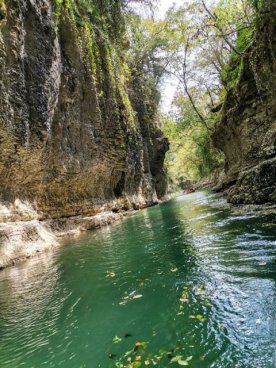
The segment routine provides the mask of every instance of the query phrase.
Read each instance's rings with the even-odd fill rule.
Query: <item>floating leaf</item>
[[[122,339],[117,336],[116,335],[113,339],[113,343],[116,344],[120,343],[122,340]]]
[[[198,314],[196,315],[190,315],[189,318],[192,319],[204,320],[204,317],[202,315]]]
[[[182,359],[182,356],[178,355],[176,356],[175,357],[171,359],[171,363],[177,362]]]
[[[180,360],[179,359],[178,364],[182,366],[186,366],[190,364],[186,361]]]
[[[184,360],[181,356],[181,358],[177,360],[177,363],[182,366],[187,366],[189,365],[189,361],[193,359],[192,358],[194,357],[190,356]]]
[[[143,297],[143,295],[135,295],[131,298],[134,299],[138,299]]]
[[[107,271],[106,273],[106,277],[112,277],[112,278],[116,276],[117,275],[113,272]]]
[[[204,318],[202,315],[198,314],[195,316],[198,320],[203,320]]]
[[[125,367],[122,363],[118,362],[116,362],[115,366],[118,368],[125,368]]]
[[[135,345],[135,347],[144,347],[148,344],[145,342],[136,342]]]

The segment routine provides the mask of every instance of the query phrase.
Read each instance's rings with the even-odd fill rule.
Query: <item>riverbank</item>
[[[106,226],[130,216],[145,208],[169,201],[174,196],[168,196],[161,201],[143,206],[138,206],[134,209],[127,208],[123,209],[114,208],[113,210],[108,210],[108,207],[102,207],[97,214],[90,216],[76,216],[64,218],[50,219],[43,219],[43,214],[36,212],[28,203],[24,203],[19,201],[15,202],[12,209],[0,205],[0,270],[14,265],[60,246],[71,238],[78,238],[82,233]],[[221,208],[228,209],[234,214],[241,214],[276,215],[276,204],[252,205],[235,205],[228,203],[223,195],[211,204]],[[212,191],[207,185],[206,190]],[[194,194],[186,194],[189,196]]]
[[[97,209],[97,213],[90,216],[76,216],[52,219],[45,219],[43,213],[38,212],[28,203],[17,200],[9,207],[0,204],[0,270],[11,266],[42,253],[63,245],[71,237],[77,238],[84,232],[100,228],[121,220],[134,214],[138,211],[168,200],[168,198],[164,198],[163,200],[152,203],[141,203],[133,205],[133,209],[128,207],[120,207],[117,205],[107,204]]]
[[[70,237],[78,237],[82,232],[102,227],[123,219],[126,214],[120,213],[104,212],[90,217],[83,217],[79,216],[70,218],[64,218],[53,220],[46,220],[42,221],[35,219],[27,221],[20,221],[0,223],[0,269],[16,264],[43,252],[45,252],[59,246]]]

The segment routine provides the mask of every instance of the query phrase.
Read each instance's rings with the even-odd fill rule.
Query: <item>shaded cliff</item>
[[[220,120],[217,125],[213,137],[215,145],[225,153],[226,160],[225,169],[226,176],[224,181],[221,185],[221,189],[226,189],[229,201],[233,203],[253,203],[260,204],[268,202],[276,202],[276,4],[274,0],[266,0],[260,12],[255,36],[253,44],[243,57],[241,73],[236,87],[227,94],[222,111]]]
[[[105,209],[136,208],[153,204],[166,193],[166,175],[163,164],[168,145],[158,127],[157,104],[148,114],[148,96],[139,96],[139,106],[133,97],[138,94],[125,61],[127,42],[120,2],[95,0],[89,2],[66,0],[1,0],[0,61],[0,203],[13,203],[17,199],[30,202],[35,209],[40,211],[42,217],[63,217],[97,213],[103,205]]]

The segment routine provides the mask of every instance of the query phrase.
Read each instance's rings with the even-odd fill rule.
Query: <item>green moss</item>
[[[0,23],[6,19],[7,13],[5,2],[5,0],[0,0]]]
[[[239,80],[241,72],[243,69],[243,56],[247,49],[251,46],[253,38],[254,31],[254,27],[249,27],[251,28],[246,28],[241,30],[238,35],[236,42],[236,49],[239,54],[233,52],[229,62],[222,71],[221,76],[222,76],[223,84],[226,87],[222,94],[223,97],[228,89],[234,88],[237,84]]]
[[[61,17],[64,16],[69,19],[76,32],[80,54],[84,64],[91,72],[94,83],[98,106],[97,110],[101,112],[102,118],[108,113],[105,108],[107,99],[113,106],[112,112],[116,123],[121,127],[123,119],[134,131],[136,128],[135,113],[128,95],[126,86],[129,80],[130,72],[125,53],[126,33],[120,2],[109,0],[80,0],[76,1],[70,0],[55,0],[55,12],[57,19],[57,25],[59,25]]]

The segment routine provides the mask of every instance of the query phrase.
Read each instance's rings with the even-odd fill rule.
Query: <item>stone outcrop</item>
[[[215,145],[225,153],[226,160],[225,169],[226,176],[220,185],[220,189],[226,189],[229,201],[233,203],[260,204],[271,202],[276,202],[276,2],[272,0],[266,0],[263,4],[263,8],[260,15],[253,44],[243,57],[243,66],[237,86],[228,93],[223,107],[220,120],[217,125],[213,137]]]
[[[7,266],[15,264],[20,261],[27,259],[41,253],[55,248],[61,244],[66,238],[79,236],[83,231],[93,230],[111,224],[116,221],[123,219],[123,213],[115,213],[111,211],[107,212],[102,212],[96,215],[88,217],[79,216],[49,220],[40,221],[38,213],[34,216],[35,212],[30,206],[25,204],[24,212],[25,220],[20,216],[17,221],[15,216],[12,221],[0,223],[0,269],[4,268]]]
[[[140,110],[136,111],[135,95],[140,93],[128,80],[124,57],[126,47],[121,22],[120,14],[114,13],[114,19],[101,27],[99,20],[110,19],[100,12],[105,12],[101,1],[95,0],[91,3],[94,8],[88,12],[82,8],[78,8],[75,1],[35,0],[0,0],[0,202],[2,209],[16,207],[16,202],[29,203],[36,215],[28,214],[27,219],[17,211],[7,211],[0,221],[7,223],[21,220],[34,221],[65,218],[75,216],[94,216],[103,211],[119,212],[123,210],[142,208],[154,204],[167,193],[166,173],[163,165],[168,143],[158,126],[157,107],[149,112],[147,97],[139,96]],[[110,1],[110,7],[117,6],[115,2]]]
[[[159,182],[159,175],[164,173],[163,162],[168,145],[154,119],[147,121],[147,131],[140,123],[128,97],[128,86],[122,82],[123,75],[116,75],[115,65],[111,64],[114,51],[110,45],[106,46],[107,41],[83,24],[78,29],[71,16],[69,10],[64,10],[57,21],[54,5],[50,0],[6,0],[1,22],[0,45],[0,153],[0,194],[2,202],[12,202],[16,199],[28,200],[46,216],[57,217],[98,212],[96,208],[104,203],[109,202],[116,206],[122,202],[124,206],[151,204],[166,192],[166,182],[160,189]],[[93,41],[97,44],[97,49],[88,49]]]

